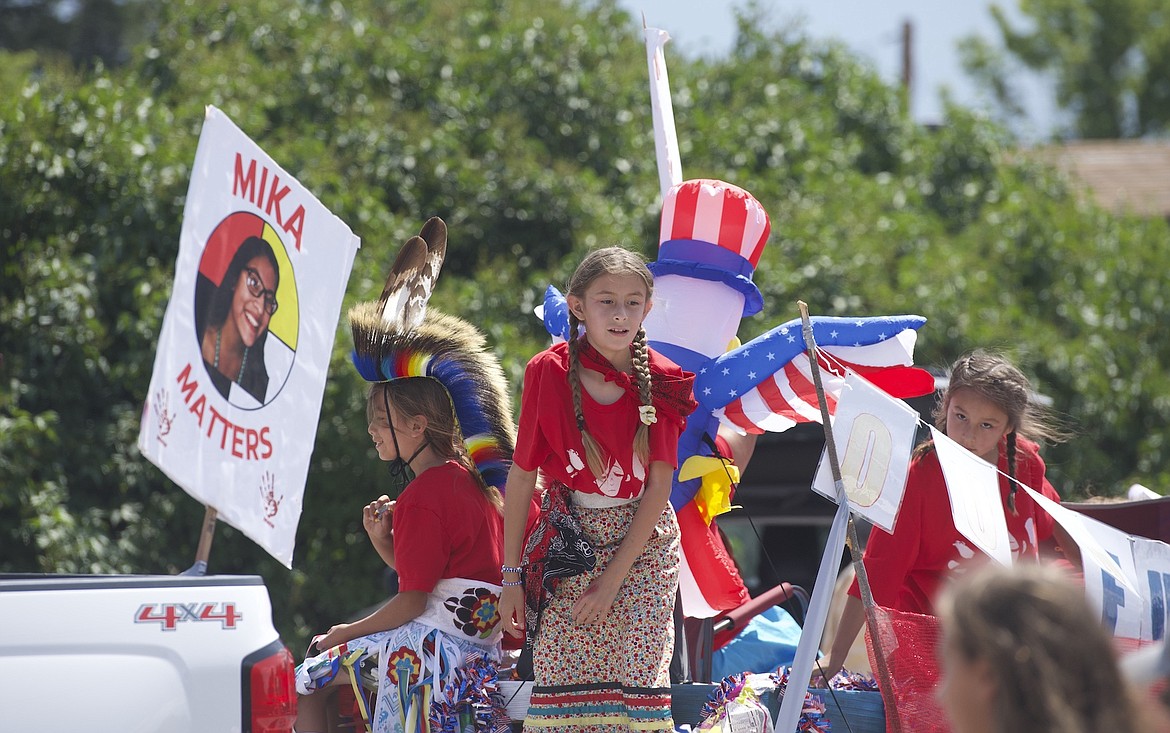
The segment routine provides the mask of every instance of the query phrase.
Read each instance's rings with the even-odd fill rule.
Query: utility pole
[[[907,19],[903,21],[901,37],[902,51],[902,79],[904,111],[907,115],[911,114],[911,99],[913,76],[913,25],[911,20]]]

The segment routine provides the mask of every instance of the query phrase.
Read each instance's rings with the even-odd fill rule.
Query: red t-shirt
[[[397,501],[393,514],[393,530],[396,571],[399,577],[399,591],[431,592],[439,579],[468,578],[498,585],[502,580],[503,516],[487,498],[472,475],[457,462],[448,461],[423,472],[410,482]]]
[[[875,601],[880,606],[908,612],[933,615],[933,602],[940,587],[949,575],[962,571],[967,563],[985,561],[986,556],[959,533],[954,524],[948,491],[936,451],[930,450],[912,461],[902,502],[893,534],[876,527],[871,531],[863,557]],[[1022,489],[1016,492],[1017,516],[1007,510],[1008,487],[1006,455],[1001,441],[999,467],[999,483],[1013,559],[1038,560],[1038,544],[1052,536],[1055,520]],[[1021,439],[1017,443],[1016,477],[1024,484],[1058,503],[1061,498],[1045,477],[1045,466],[1035,443]],[[848,592],[855,597],[860,596],[856,579]]]
[[[634,436],[639,425],[639,400],[627,391],[614,403],[605,406],[595,401],[583,386],[581,390],[582,407],[588,431],[603,449],[603,459],[608,461],[606,478],[598,480],[587,467],[580,433],[574,417],[572,395],[568,380],[568,348],[566,343],[559,343],[533,357],[526,367],[514,461],[521,468],[527,471],[541,470],[549,477],[576,491],[632,500],[641,495],[647,475],[647,467],[635,455],[633,449]],[[650,462],[661,461],[677,468],[678,439],[686,422],[681,419],[671,419],[660,410],[658,421],[650,426]],[[652,379],[661,374],[680,379],[688,374],[668,359],[649,350]]]

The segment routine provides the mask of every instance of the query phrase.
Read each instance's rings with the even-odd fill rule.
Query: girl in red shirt
[[[502,538],[502,498],[497,488],[485,484],[468,455],[445,387],[430,377],[411,377],[371,385],[367,407],[369,431],[381,460],[389,462],[392,477],[400,474],[407,482],[395,501],[384,495],[363,507],[363,525],[380,557],[399,574],[399,591],[385,604],[357,622],[336,624],[313,642],[323,653],[298,666],[298,731],[325,731],[327,695],[313,693],[331,682],[349,682],[337,673],[337,658],[362,647],[379,658],[377,702],[371,720],[374,732],[411,731],[409,720],[429,718],[429,698],[440,690],[421,691],[438,677],[444,684],[452,671],[463,667],[469,657],[493,664],[500,660],[500,631],[496,603],[499,591]]]
[[[502,634],[498,614],[503,542],[502,487],[514,445],[514,430],[504,373],[481,333],[470,323],[425,307],[446,247],[446,225],[436,216],[400,250],[379,300],[357,304],[348,314],[354,338],[353,363],[363,378],[372,383],[367,401],[368,432],[390,475],[389,491],[363,508],[363,524],[378,554],[399,574],[398,593],[376,611],[353,623],[335,625],[312,642],[322,653],[305,661],[295,669],[299,697],[297,731],[324,731],[326,687],[342,683],[358,684],[353,669],[361,660],[377,657],[377,697],[373,713],[361,709],[374,733],[413,733],[419,730],[462,730],[470,719],[476,731],[497,730],[508,724],[502,698],[495,693]]]
[[[1014,560],[1039,560],[1039,544],[1056,535],[1063,550],[1076,547],[1045,510],[1017,487],[1016,480],[1058,502],[1061,498],[1045,477],[1045,466],[1034,440],[1058,441],[1065,437],[1034,398],[1026,375],[1000,355],[977,350],[960,357],[952,366],[949,384],[934,415],[937,428],[966,449],[998,467],[1000,491]],[[876,605],[901,611],[934,615],[935,596],[948,576],[964,572],[971,564],[986,560],[980,551],[969,544],[954,526],[947,487],[932,440],[917,447],[908,474],[905,492],[893,535],[877,529],[871,532],[862,556]],[[866,618],[856,579],[849,591],[827,663],[822,666],[824,680],[831,679],[839,670]]]
[[[651,306],[653,279],[642,259],[627,250],[613,247],[592,252],[576,269],[568,289],[570,339],[536,355],[526,368],[514,461],[506,484],[503,586],[500,611],[506,633],[519,637],[527,627],[535,680],[526,722],[529,726],[577,730],[671,730],[669,667],[673,646],[673,610],[678,583],[679,527],[668,501],[676,462],[678,438],[695,403],[690,392],[694,376],[648,348],[642,323]],[[525,547],[523,537],[528,506],[540,472],[546,484],[541,522]]]

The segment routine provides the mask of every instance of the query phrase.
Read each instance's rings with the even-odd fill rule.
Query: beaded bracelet
[[[515,567],[504,565],[502,565],[501,570],[502,573],[513,573],[518,574],[522,573],[522,567]]]
[[[506,587],[514,587],[521,586],[524,584],[522,580],[515,581],[501,581],[501,586]]]

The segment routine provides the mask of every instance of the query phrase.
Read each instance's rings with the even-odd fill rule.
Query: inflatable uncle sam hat
[[[724,181],[709,179],[692,179],[675,185],[667,193],[662,207],[658,259],[648,265],[655,276],[677,275],[725,284],[743,296],[742,317],[758,313],[763,307],[762,295],[751,279],[770,233],[769,217],[761,204],[748,191]]]
[[[752,278],[770,233],[770,219],[759,201],[742,188],[720,180],[694,179],[675,184],[666,194],[662,208],[658,260],[647,264],[654,276],[654,307],[646,318],[645,326],[650,344],[683,367],[697,373],[700,362],[723,355],[735,337],[742,317],[758,313],[763,308],[763,298]]]

